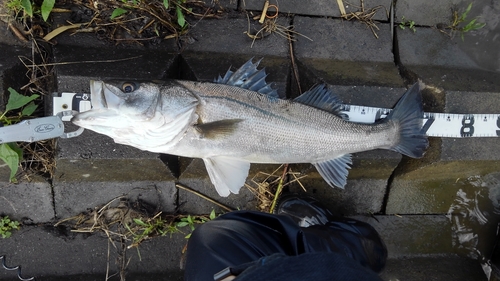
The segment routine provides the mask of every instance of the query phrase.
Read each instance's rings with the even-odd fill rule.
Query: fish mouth
[[[89,129],[95,129],[97,127],[107,127],[106,120],[109,120],[119,115],[118,109],[123,100],[116,94],[119,89],[111,85],[108,85],[102,81],[90,80],[90,92],[92,109],[88,111],[78,113],[70,120],[77,125]]]
[[[113,109],[113,108],[117,109],[123,100],[118,95],[120,90],[116,87],[105,83],[102,81],[90,80],[90,85],[91,101],[93,109],[100,109],[104,108]]]

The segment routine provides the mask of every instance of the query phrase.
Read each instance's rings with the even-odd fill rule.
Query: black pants
[[[387,251],[384,244],[375,230],[368,224],[352,219],[341,217],[324,225],[318,225],[305,228],[300,227],[287,216],[248,211],[238,211],[223,215],[198,227],[193,233],[188,243],[185,272],[185,281],[213,281],[214,274],[228,267],[234,267],[239,272],[252,267],[252,270],[246,270],[235,280],[243,280],[244,273],[251,271],[257,274],[247,280],[314,280],[348,280],[327,278],[318,279],[312,275],[299,275],[310,273],[319,274],[319,276],[340,275],[331,271],[335,264],[339,263],[339,271],[352,267],[353,272],[340,272],[354,278],[349,280],[378,280],[376,272],[380,272],[384,267],[387,255]],[[269,274],[277,273],[276,267],[284,268],[295,265],[281,273],[277,277],[290,273],[293,278],[288,277],[284,279],[272,278]],[[263,267],[257,268],[270,260],[274,262],[267,272]],[[354,277],[355,273],[365,273],[371,276],[363,277]],[[273,259],[264,260],[272,255]]]

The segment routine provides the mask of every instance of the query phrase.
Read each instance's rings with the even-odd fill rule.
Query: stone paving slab
[[[320,79],[334,85],[367,85],[397,87],[403,86],[403,82],[395,65],[392,51],[391,27],[387,24],[377,24],[381,30],[377,30],[378,40],[364,23],[353,21],[343,21],[338,19],[322,18],[315,18],[296,16],[294,20],[295,31],[309,37],[314,41],[299,37],[294,47],[296,60],[304,67],[310,70]]]
[[[80,160],[62,161],[59,165],[53,185],[55,208],[58,218],[63,218],[73,216],[92,208],[103,205],[117,197],[126,195],[136,200],[142,200],[160,210],[166,212],[174,212],[176,208],[177,193],[174,180],[166,166],[159,159],[117,159],[110,161],[96,160]]]
[[[162,79],[177,75],[170,70],[175,63],[176,55],[169,54],[165,52],[137,50],[123,50],[117,51],[110,49],[106,51],[95,48],[83,47],[77,47],[70,45],[59,45],[54,48],[54,57],[56,62],[76,62],[82,67],[75,67],[72,64],[56,66],[57,84],[57,88],[59,92],[65,92],[89,93],[89,80],[129,79],[140,80],[149,80]]]
[[[475,260],[463,257],[451,255],[444,255],[433,257],[419,257],[396,259],[389,259],[385,269],[381,275],[382,279],[390,281],[396,280],[415,281],[422,281],[420,280],[433,281],[449,280],[466,281],[471,280],[484,281],[488,280],[482,269],[480,264]]]
[[[396,177],[391,185],[386,211],[387,214],[446,214],[455,203],[458,191],[462,190],[468,194],[467,197],[474,201],[476,191],[482,194],[490,194],[490,188],[499,188],[493,179],[497,176],[498,167],[500,167],[500,162],[481,163],[487,167],[477,166],[470,162],[465,165],[437,165],[423,169],[416,175],[409,173],[401,177]],[[491,182],[486,181],[483,186],[476,187],[469,181],[476,178],[491,179]],[[427,174],[428,180],[422,179],[421,173]],[[491,205],[485,205],[486,209],[491,209]]]
[[[51,226],[40,226],[38,227],[24,227],[9,239],[0,239],[0,255],[6,255],[6,261],[9,266],[21,265],[24,277],[36,276],[38,280],[50,280],[50,276],[67,277],[77,275],[90,275],[95,277],[83,280],[105,280],[109,246],[109,275],[115,274],[117,270],[116,261],[118,257],[117,251],[104,235],[98,234],[89,235],[85,234],[75,234],[61,228],[55,228]],[[169,272],[172,276],[179,276],[182,250],[187,241],[182,233],[176,233],[171,236],[157,237],[141,244],[139,250],[133,248],[127,251],[127,260],[129,259],[128,271],[132,274],[142,273],[153,274]],[[7,271],[0,267],[0,280],[14,279],[14,272]],[[140,278],[136,280],[147,280]]]
[[[466,7],[469,2],[462,0],[453,0],[439,1],[433,2],[431,6],[427,1],[397,0],[395,8],[395,21],[402,21],[403,17],[407,20],[413,20],[417,25],[430,26],[435,26],[439,24],[449,24],[452,18],[452,9],[456,8],[459,3]]]
[[[199,22],[190,29],[189,35],[192,39],[190,43],[185,44],[181,52],[186,53],[195,52],[199,54],[199,58],[210,56],[210,53],[222,53],[233,56],[240,55],[247,57],[253,56],[266,57],[286,57],[289,53],[289,44],[286,38],[276,34],[272,34],[254,42],[253,39],[244,33],[256,34],[261,28],[259,24],[254,21],[249,22],[245,15],[239,14],[233,18],[225,19],[224,21],[212,19],[206,19]],[[287,26],[291,20],[285,17],[279,17],[276,23]],[[205,52],[209,54],[203,55],[199,53]]]
[[[339,7],[336,2],[316,0],[310,1],[296,1],[298,0],[284,1],[273,0],[269,1],[270,5],[274,5],[278,6],[279,13],[284,14],[289,14],[315,16],[340,17],[341,13]],[[380,9],[376,9],[375,13],[372,17],[373,20],[387,21],[389,17],[389,12],[391,4],[391,1],[385,0],[368,0],[364,2],[364,9],[368,12],[380,6]],[[265,2],[261,0],[246,0],[242,2],[241,7],[246,10],[257,11],[262,11]],[[344,2],[344,7],[347,14],[361,11],[360,3],[353,1],[349,3]],[[270,7],[268,14],[273,15],[275,10]]]
[[[55,217],[51,186],[46,180],[38,176],[31,176],[29,181],[23,179],[17,184],[13,184],[8,182],[10,171],[7,167],[2,167],[0,171],[0,178],[3,178],[0,182],[0,216],[7,215],[12,219],[29,223],[43,223],[51,220]]]
[[[483,69],[459,46],[460,38],[451,39],[438,30],[430,28],[417,28],[416,32],[412,32],[408,30],[401,30],[396,28],[397,40],[397,56],[404,69],[412,73],[407,75],[416,75],[426,83],[436,87],[444,88],[445,90],[462,91],[498,92],[500,88],[498,81],[500,74]]]
[[[448,218],[443,215],[411,215],[407,216],[383,215],[377,215],[375,216],[353,216],[357,219],[371,224],[377,231],[386,245],[388,250],[388,257],[392,259],[413,256],[425,256],[449,254],[454,252],[452,245],[452,235],[451,224]]]

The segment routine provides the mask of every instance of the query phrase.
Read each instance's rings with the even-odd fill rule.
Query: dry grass
[[[275,206],[277,200],[281,194],[283,188],[295,182],[299,184],[305,192],[306,190],[300,181],[302,179],[306,177],[306,176],[296,172],[293,172],[287,164],[283,164],[271,173],[258,172],[251,180],[251,184],[244,184],[256,197],[258,202],[257,209],[263,212],[273,213]]]
[[[378,11],[382,9],[386,10],[386,14],[388,13],[386,9],[383,6],[379,5],[370,9],[365,9],[364,2],[363,0],[360,0],[360,6],[358,7],[358,11],[344,14],[343,13],[342,18],[350,21],[351,20],[357,20],[365,24],[371,30],[373,34],[377,39],[379,38],[376,32],[376,31],[380,30],[373,19],[373,18],[377,12]]]

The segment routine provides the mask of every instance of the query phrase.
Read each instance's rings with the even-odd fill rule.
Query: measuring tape
[[[463,114],[433,113],[425,112],[423,118],[423,125],[422,130],[427,136],[436,137],[460,138],[471,137],[500,137],[500,114]],[[391,109],[344,104],[341,107],[341,112],[348,116],[348,120],[352,122],[367,123],[374,123],[378,120],[385,118],[393,110]],[[81,112],[86,111],[91,109],[90,94],[62,93],[53,97],[53,114],[55,115],[60,112],[70,110],[75,110]],[[63,121],[69,121],[71,117],[67,117],[63,117]]]
[[[435,113],[425,112],[423,118],[423,125],[422,130],[427,136],[436,137],[462,138],[469,137],[500,137],[500,114],[462,114],[440,113]],[[345,114],[349,117],[348,121],[363,123],[373,123],[380,119],[385,118],[393,110],[391,109],[344,104],[341,108],[343,114]]]

